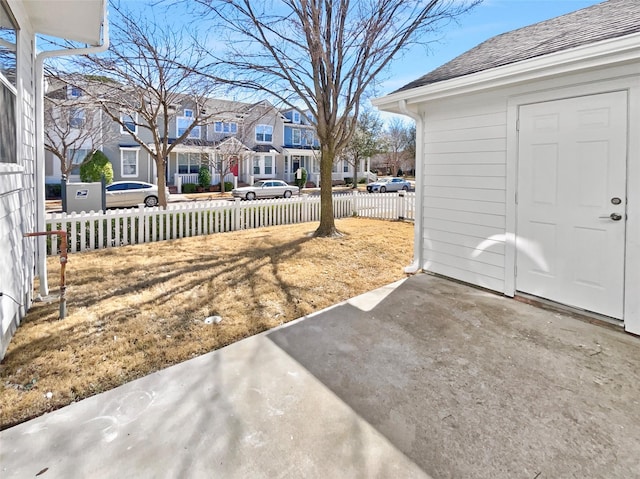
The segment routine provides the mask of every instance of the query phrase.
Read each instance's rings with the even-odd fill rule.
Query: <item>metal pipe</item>
[[[405,100],[398,100],[398,108],[401,113],[413,119],[416,123],[416,147],[415,170],[415,185],[414,240],[414,258],[412,264],[404,268],[405,273],[412,274],[418,272],[424,267],[423,248],[423,193],[422,189],[423,185],[423,157],[424,119],[422,115],[409,109]]]
[[[41,232],[25,233],[24,237],[36,237],[56,235],[59,237],[60,245],[60,262],[61,266],[60,285],[60,294],[59,319],[64,319],[66,315],[66,266],[68,258],[68,249],[67,232],[60,230],[52,230],[54,231]]]

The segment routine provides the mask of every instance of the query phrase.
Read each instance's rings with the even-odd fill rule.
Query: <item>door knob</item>
[[[622,215],[616,213],[612,213],[609,215],[603,216],[599,216],[600,219],[610,219],[614,221],[619,221],[622,219]]]

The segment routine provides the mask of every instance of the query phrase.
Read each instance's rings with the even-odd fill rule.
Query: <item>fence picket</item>
[[[46,219],[47,231],[62,230],[67,232],[69,240],[69,250],[73,252],[107,248],[127,244],[136,244],[246,229],[305,222],[320,221],[320,196],[302,196],[297,198],[248,201],[237,199],[231,203],[203,202],[170,205],[165,210],[158,207],[146,208],[142,206],[132,209],[74,213],[49,213]],[[341,218],[355,216],[385,219],[415,219],[415,193],[353,193],[353,194],[335,195],[333,199],[334,217]],[[48,244],[48,255],[56,255],[59,248],[57,236],[53,234]]]

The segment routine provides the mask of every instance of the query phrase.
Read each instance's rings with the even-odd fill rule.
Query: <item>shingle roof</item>
[[[640,0],[609,0],[602,3],[493,37],[418,79],[407,84],[396,91],[402,91],[510,64],[587,44],[640,32]]]
[[[280,152],[280,149],[271,144],[258,144],[254,146],[252,150],[259,153],[268,153],[272,151],[273,150]]]

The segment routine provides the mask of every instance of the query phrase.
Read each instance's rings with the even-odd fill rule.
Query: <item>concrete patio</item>
[[[613,327],[593,324],[564,313],[542,309],[429,275],[417,275],[295,322],[143,378],[0,433],[0,473],[1,477],[92,478],[114,477],[331,478],[628,478],[640,477],[640,340]]]

